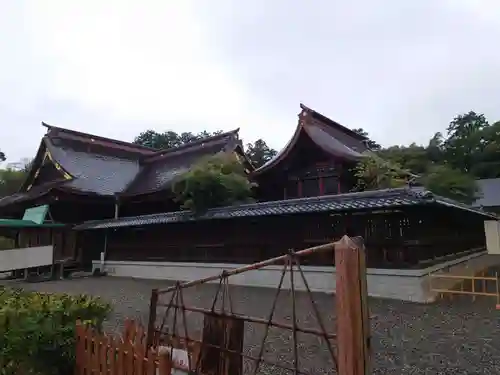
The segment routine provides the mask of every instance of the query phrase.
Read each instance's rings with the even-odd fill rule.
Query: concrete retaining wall
[[[367,273],[367,280],[368,292],[371,296],[419,302],[430,302],[436,297],[430,293],[429,279],[428,274],[444,269],[452,273],[455,268],[462,271],[466,264],[474,264],[469,269],[480,267],[484,268],[485,262],[480,259],[486,256],[484,252],[473,254],[424,269],[414,270],[392,269],[378,269],[368,268]],[[227,270],[243,266],[239,264],[161,262],[106,261],[104,269],[110,276],[129,277],[145,279],[155,279],[189,281],[219,274],[224,270]],[[230,277],[231,284],[237,285],[261,287],[277,287],[281,274],[282,266],[269,266],[262,269],[250,271]],[[306,278],[312,291],[332,293],[335,291],[335,267],[302,266]],[[297,290],[305,290],[298,273],[295,278]],[[93,262],[93,269],[101,267],[101,262],[97,260]],[[290,288],[289,279],[285,277],[283,288]]]

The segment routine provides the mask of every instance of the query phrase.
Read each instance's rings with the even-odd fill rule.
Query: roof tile
[[[240,217],[253,217],[321,212],[343,212],[378,209],[387,209],[408,206],[434,203],[469,211],[491,218],[496,218],[496,216],[449,199],[437,196],[428,191],[421,188],[400,188],[364,192],[295,199],[240,205],[211,209],[201,216],[195,216],[189,211],[181,211],[131,217],[125,217],[117,219],[87,222],[74,228],[80,230],[115,228],[190,221],[214,219],[226,219]]]

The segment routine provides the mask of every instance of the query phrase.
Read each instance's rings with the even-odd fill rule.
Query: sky
[[[384,145],[424,143],[437,131],[443,131],[455,115],[473,110],[482,113],[492,122],[500,119],[500,2],[493,0],[334,0],[326,1],[272,0],[161,0],[9,1],[0,1],[0,148],[12,163],[33,156],[45,131],[41,122],[108,137],[129,141],[146,129],[196,132],[239,129],[244,142],[264,138],[272,148],[281,149],[294,133],[301,102],[349,128],[365,128],[373,139]]]

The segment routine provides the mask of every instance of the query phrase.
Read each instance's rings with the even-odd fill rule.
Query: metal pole
[[[102,275],[105,271],[105,266],[107,251],[107,246],[108,240],[107,238],[108,234],[107,229],[104,233],[104,241],[103,252],[101,252],[101,256],[100,259],[101,263],[101,267],[100,271]]]

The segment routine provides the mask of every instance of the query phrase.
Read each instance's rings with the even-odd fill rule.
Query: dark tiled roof
[[[301,137],[308,137],[321,149],[327,153],[342,158],[355,161],[364,157],[369,150],[365,143],[366,138],[339,124],[313,110],[301,105],[302,111],[299,117],[299,122],[292,138],[278,154],[254,172],[257,175],[279,164],[293,149]]]
[[[145,193],[166,188],[168,183],[178,174],[184,172],[201,157],[225,150],[230,146],[236,147],[238,140],[237,131],[221,134],[175,148],[160,151],[124,142],[45,125],[49,128],[48,133],[44,136],[29,178],[23,186],[22,192],[2,201],[6,204],[21,199],[29,199],[37,189],[32,188],[26,193],[26,189],[33,180],[35,170],[42,161],[47,149],[51,156],[71,178],[63,183],[63,188],[86,194],[95,194],[103,196],[111,196],[124,193],[132,195]]]
[[[47,127],[48,131],[47,135],[94,145],[94,146],[98,145],[104,148],[125,151],[145,155],[150,155],[156,153],[158,150],[145,146],[123,141],[80,132],[47,124],[42,122],[43,126]]]
[[[42,197],[50,192],[50,190],[62,185],[67,181],[63,180],[58,180],[42,185],[34,187],[27,192],[22,192],[16,193],[12,195],[0,198],[0,207],[3,207],[20,203],[34,199]]]
[[[337,130],[345,136],[340,140],[350,142],[354,140],[358,142],[366,141],[368,138],[360,134],[347,127],[342,125],[335,121],[334,121],[318,112],[308,107],[303,104],[300,104],[301,109],[305,111],[311,115],[315,119]]]
[[[335,195],[287,200],[240,205],[211,209],[203,215],[195,217],[190,211],[182,211],[132,217],[127,217],[110,220],[96,221],[84,223],[74,228],[80,230],[113,228],[148,225],[211,219],[227,219],[241,217],[252,217],[320,212],[340,212],[385,209],[416,205],[431,204],[445,205],[459,209],[471,211],[486,217],[496,218],[496,216],[442,197],[436,196],[430,192],[420,188],[401,188]]]
[[[93,153],[84,151],[64,142],[59,142],[59,146],[55,146],[50,138],[47,138],[47,147],[52,156],[73,178],[64,185],[64,186],[87,193],[94,193],[100,195],[112,195],[116,192],[121,192],[136,176],[140,168],[139,161],[135,159],[114,156],[102,153]]]
[[[473,204],[473,206],[478,207],[496,207],[500,206],[500,178],[494,178],[492,179],[483,179],[476,181],[479,189],[479,197]]]
[[[125,195],[144,194],[168,188],[174,179],[189,170],[191,166],[203,157],[216,154],[222,151],[233,151],[240,142],[235,132],[228,132],[205,140],[194,143],[188,147],[181,147],[169,152],[162,152],[143,160],[140,172],[131,184],[127,188],[124,192]]]

